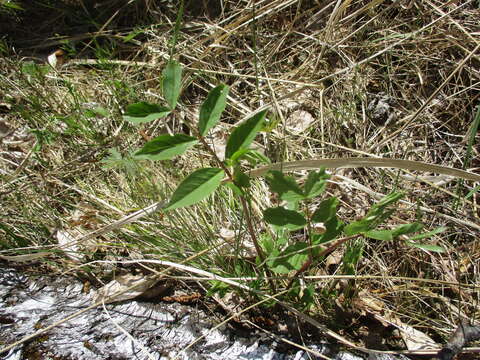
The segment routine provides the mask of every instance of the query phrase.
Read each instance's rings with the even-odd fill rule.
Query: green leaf
[[[173,110],[176,106],[179,95],[180,95],[181,85],[182,68],[178,62],[170,60],[162,73],[162,83],[163,95],[169,106],[170,110]]]
[[[307,311],[314,306],[315,306],[315,300],[317,299],[317,295],[316,291],[315,284],[311,284],[309,285],[303,289],[303,294],[301,298],[300,297],[300,302],[303,306],[305,310],[306,311]]]
[[[276,246],[275,247],[275,242],[271,236],[267,233],[262,233],[264,234],[260,234],[260,244],[265,253],[270,254],[275,250]]]
[[[198,142],[196,138],[182,134],[177,134],[175,135],[161,135],[147,142],[140,150],[135,153],[136,157],[141,159],[158,160],[165,160],[170,159],[185,152],[190,147]]]
[[[42,65],[31,62],[24,62],[26,63],[22,63],[22,65],[21,72],[27,75],[28,75],[39,78],[43,78],[52,68],[51,66],[47,65]]]
[[[155,104],[144,102],[140,102],[126,106],[126,111],[123,117],[125,120],[135,124],[138,123],[144,123],[152,121],[166,116],[170,113],[170,109],[166,107]]]
[[[356,221],[345,226],[344,230],[345,234],[345,235],[350,236],[354,235],[368,231],[370,227],[370,223],[364,219],[358,221]]]
[[[379,209],[383,209],[401,199],[405,195],[401,192],[393,192],[385,196],[379,201],[375,204],[372,207],[371,211],[377,210]]]
[[[335,216],[324,223],[326,230],[323,234],[312,234],[312,242],[315,244],[319,244],[327,242],[334,239],[342,232],[344,224]]]
[[[266,209],[263,213],[264,220],[268,223],[280,227],[284,227],[290,230],[294,230],[302,228],[307,224],[306,220],[302,214],[298,212],[293,210],[289,210],[282,207],[278,207],[274,208],[270,208]]]
[[[338,198],[334,197],[331,197],[321,202],[318,208],[317,208],[312,216],[312,222],[322,222],[324,223],[336,215],[337,209],[339,202]]]
[[[265,156],[265,155],[258,151],[253,149],[248,149],[247,151],[242,158],[244,158],[248,161],[250,165],[255,166],[262,163],[266,164],[270,164],[271,163],[270,159]],[[232,159],[235,155],[235,153],[232,157]]]
[[[442,247],[436,245],[424,244],[418,244],[410,241],[406,241],[406,244],[410,246],[418,248],[429,251],[436,252],[446,252],[446,250]]]
[[[308,252],[307,250],[308,244],[304,242],[298,242],[294,244],[289,246],[282,252],[278,255],[278,251],[273,252],[267,263],[271,270],[276,273],[283,274],[288,273],[293,270],[299,270],[305,263],[308,259]]]
[[[429,232],[424,233],[411,237],[411,240],[415,241],[416,240],[421,240],[430,237],[439,233],[445,232],[447,229],[447,227],[439,227]]]
[[[232,154],[231,158],[227,159],[226,158],[228,166],[233,166],[237,165],[242,158],[244,158],[249,151],[249,149],[241,149]]]
[[[250,187],[250,177],[246,174],[238,167],[236,167],[234,171],[234,180],[236,185],[242,188]]]
[[[134,157],[130,155],[124,156],[115,148],[111,148],[107,150],[109,151],[110,155],[101,160],[102,166],[103,169],[107,169],[118,168],[126,171],[129,176],[133,177],[137,176],[139,172],[138,169],[138,165],[135,161]]]
[[[303,200],[304,196],[302,191],[298,185],[293,177],[287,176],[280,171],[272,170],[266,176],[266,181],[269,186],[270,190],[275,193],[279,194],[280,199],[287,201],[296,201]]]
[[[135,29],[125,36],[121,36],[121,38],[125,44],[126,43],[129,42],[134,39],[137,35],[145,33],[143,29]]]
[[[307,181],[304,186],[304,193],[306,198],[309,199],[313,198],[323,193],[325,189],[327,184],[326,180],[331,177],[326,173],[324,168],[317,172],[311,171],[308,175]]]
[[[201,136],[205,136],[211,128],[215,126],[219,120],[221,115],[224,110],[226,106],[226,99],[228,94],[229,88],[227,85],[221,84],[211,90],[206,99],[203,103],[200,109],[199,122],[199,132]]]
[[[204,168],[195,171],[182,181],[174,192],[170,201],[164,209],[166,211],[195,204],[206,198],[208,196],[215,191],[220,184],[224,176],[224,170],[217,168]]]
[[[109,115],[109,111],[103,107],[99,106],[91,109],[86,109],[84,113],[86,117],[92,118],[97,116],[108,117]]]
[[[407,224],[401,225],[393,229],[392,236],[395,238],[401,235],[417,232],[423,229],[423,225],[419,223],[410,223],[412,224]]]
[[[363,219],[354,222],[346,226],[344,230],[346,235],[349,236],[361,233],[364,233],[370,230],[372,230],[382,222],[391,216],[394,211],[387,209],[388,206],[396,202],[405,195],[400,192],[394,192],[387,195],[378,202],[374,204]]]
[[[223,185],[229,188],[233,191],[236,196],[245,196],[245,192],[239,187],[233,183],[232,182],[228,182]]]
[[[469,199],[471,197],[480,190],[480,185],[477,185],[476,187],[469,191],[469,193],[465,196],[465,200]]]
[[[0,5],[0,7],[2,6],[6,8],[9,8],[15,10],[25,10],[21,6],[13,1],[5,0],[7,1],[3,1]]]
[[[226,159],[230,159],[234,153],[241,149],[247,149],[250,145],[259,131],[262,127],[264,123],[267,112],[267,110],[263,110],[247,120],[243,123],[236,127],[232,132],[227,142],[225,156]]]
[[[363,234],[367,237],[370,238],[377,240],[385,241],[389,241],[393,240],[393,231],[391,230],[369,230],[371,231],[367,231]]]

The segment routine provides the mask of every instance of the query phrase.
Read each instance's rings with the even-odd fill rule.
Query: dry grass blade
[[[25,10],[7,18],[0,13],[0,28],[8,31],[8,42],[0,42],[0,123],[8,124],[0,139],[2,221],[0,225],[0,261],[30,261],[40,254],[24,255],[28,251],[52,251],[39,268],[58,273],[79,272],[108,284],[111,267],[93,260],[138,260],[146,257],[178,263],[204,249],[216,249],[195,260],[195,266],[237,281],[256,281],[262,292],[267,288],[266,278],[283,286],[291,277],[256,277],[254,261],[245,257],[245,222],[235,197],[227,186],[220,187],[213,197],[191,209],[154,214],[181,180],[199,166],[213,166],[209,152],[199,146],[169,162],[134,161],[133,153],[146,142],[162,134],[193,134],[202,101],[219,82],[231,88],[220,123],[205,140],[219,148],[225,145],[234,125],[269,107],[268,130],[255,138],[255,143],[274,164],[249,172],[257,177],[272,169],[294,172],[300,184],[305,180],[305,171],[326,167],[336,169],[323,195],[339,198],[338,219],[347,225],[367,213],[373,202],[393,190],[405,193],[394,214],[380,227],[388,229],[415,222],[423,222],[426,231],[442,227],[447,230],[424,241],[447,250],[443,254],[410,247],[400,238],[387,242],[365,239],[364,258],[357,265],[355,278],[344,277],[340,261],[328,264],[326,259],[300,279],[314,289],[312,317],[334,320],[330,309],[338,294],[323,291],[323,283],[360,282],[364,290],[382,300],[402,322],[440,342],[447,339],[459,316],[477,317],[480,212],[478,135],[472,118],[479,98],[480,72],[478,51],[480,10],[476,0],[454,1],[424,1],[344,0],[326,1],[273,0],[243,1],[187,1],[175,55],[185,71],[178,108],[167,117],[138,127],[125,122],[122,116],[128,105],[141,101],[163,105],[161,79],[163,66],[169,57],[171,39],[179,8],[171,1],[111,1],[93,5],[90,1],[24,2]],[[265,181],[251,181],[255,230],[263,238],[271,230],[261,222],[263,210],[276,202]],[[63,237],[67,252],[59,251],[58,237],[73,226],[69,216],[82,200],[94,207],[96,214],[77,226],[79,231]],[[72,58],[63,65],[45,72],[45,56],[61,47]],[[361,320],[344,326],[342,337],[358,346],[358,331],[370,325]],[[236,235],[231,244],[218,235],[221,228],[233,229]],[[298,298],[288,294],[280,299],[298,309]],[[74,246],[80,242],[81,259],[72,262]],[[289,127],[302,114],[309,114],[300,127]],[[320,198],[311,199],[307,207],[316,207]],[[389,346],[397,341],[393,337],[383,339]],[[126,209],[143,209],[126,216]],[[297,233],[287,240],[297,242]],[[440,293],[447,302],[438,301]]]
[[[379,143],[374,145],[370,150],[384,145],[393,139],[415,121],[421,112],[426,109],[431,102],[450,81],[463,67],[466,63],[480,48],[480,43],[472,50],[468,54],[458,65],[442,83],[419,108],[414,114],[408,117],[402,127],[401,127],[384,140]]]
[[[0,259],[5,261],[12,262],[27,262],[40,259],[50,255],[52,254],[49,252],[38,252],[36,253],[10,256],[4,255],[0,255]]]
[[[396,159],[374,158],[348,158],[346,159],[320,159],[304,160],[280,163],[264,166],[250,171],[249,175],[253,177],[261,176],[271,170],[287,171],[310,170],[318,169],[323,167],[330,168],[366,168],[370,167],[379,168],[392,168],[405,169],[415,171],[431,172],[456,177],[462,179],[474,181],[480,181],[480,175],[472,173],[462,170],[449,167],[408,160]]]

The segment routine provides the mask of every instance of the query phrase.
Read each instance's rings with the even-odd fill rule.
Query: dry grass
[[[478,150],[474,145],[470,162],[465,162],[471,132],[480,93],[480,26],[480,10],[476,1],[450,2],[432,1],[345,1],[331,2],[276,0],[256,2],[254,10],[250,1],[206,1],[204,7],[187,2],[185,18],[176,52],[186,71],[180,111],[166,120],[136,128],[122,121],[121,112],[127,104],[141,100],[158,102],[161,97],[158,79],[168,54],[176,7],[147,1],[135,9],[126,4],[116,16],[113,10],[102,12],[98,39],[76,37],[66,46],[78,54],[65,66],[38,81],[19,71],[22,53],[37,57],[32,52],[44,39],[32,45],[19,41],[17,57],[13,50],[1,61],[0,96],[5,103],[1,115],[12,131],[1,145],[3,215],[0,231],[2,251],[17,252],[21,249],[57,249],[54,229],[66,229],[76,234],[92,231],[130,212],[167,197],[181,177],[200,165],[208,164],[204,153],[193,151],[180,159],[164,164],[122,162],[124,166],[103,170],[99,161],[107,156],[107,149],[115,147],[124,155],[139,147],[147,138],[166,132],[185,132],[205,95],[219,81],[231,86],[229,102],[223,121],[226,129],[267,104],[281,123],[275,130],[257,139],[258,145],[276,162],[322,157],[333,158],[367,156],[416,160],[478,172]],[[371,194],[402,190],[408,195],[390,224],[401,224],[421,219],[428,229],[446,225],[449,230],[428,240],[447,249],[443,254],[432,253],[397,243],[367,242],[364,258],[357,268],[357,286],[375,299],[384,312],[391,312],[401,321],[443,342],[462,314],[471,319],[478,319],[479,245],[478,194],[464,198],[475,184],[449,179],[423,179],[427,174],[384,169],[337,170],[329,192],[342,199],[341,217],[347,221],[363,215],[375,199]],[[84,262],[107,257],[119,259],[156,256],[166,260],[178,261],[218,242],[220,228],[238,229],[243,219],[235,210],[235,200],[226,191],[203,205],[180,212],[174,217],[151,216],[107,234],[80,248],[85,253]],[[335,300],[320,289],[341,289],[334,278],[317,282],[318,294],[316,313],[337,321],[331,312],[335,305],[351,315],[349,337],[360,344],[362,321],[378,312],[358,303],[353,307]],[[218,249],[196,261],[195,265],[227,276],[246,275]],[[58,251],[45,266],[62,271],[78,265]],[[81,2],[69,2],[58,33],[72,35],[68,17],[85,5]],[[315,119],[304,131],[296,131],[291,120],[302,109]],[[270,199],[263,183],[255,186],[259,207],[268,206]],[[137,38],[126,44],[121,40],[140,20],[144,21]],[[400,280],[405,277],[476,285],[472,287]],[[108,111],[106,116],[85,112],[93,101]],[[386,103],[386,115],[375,115],[374,101],[383,98]],[[336,275],[325,263],[309,275]],[[105,269],[93,268],[89,270],[101,278]],[[135,14],[136,23],[127,23],[127,14]],[[60,46],[60,42],[40,50],[48,52]],[[39,129],[36,139],[27,129]],[[333,269],[341,267],[332,260]]]

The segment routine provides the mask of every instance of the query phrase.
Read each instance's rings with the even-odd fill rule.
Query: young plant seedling
[[[324,197],[329,177],[324,169],[310,172],[302,187],[293,177],[278,171],[267,172],[266,181],[271,192],[276,194],[281,203],[275,207],[268,208],[263,211],[263,219],[272,229],[259,238],[251,216],[249,188],[251,178],[242,168],[242,160],[249,159],[268,163],[268,159],[249,148],[257,134],[265,128],[267,111],[258,112],[234,128],[227,141],[224,161],[220,160],[205,139],[210,130],[217,125],[225,108],[229,87],[223,83],[211,90],[201,106],[197,128],[191,130],[196,136],[181,134],[163,134],[149,141],[133,155],[136,159],[167,160],[184,153],[194,145],[200,144],[211,154],[217,166],[197,169],[187,176],[177,187],[162,211],[166,212],[196,204],[211,195],[222,185],[230,187],[239,199],[245,215],[246,225],[257,254],[257,265],[269,279],[270,286],[274,291],[275,285],[269,275],[274,274],[291,276],[287,288],[291,287],[301,274],[320,262],[330,253],[342,244],[347,244],[343,259],[343,272],[354,275],[356,266],[362,255],[365,238],[388,241],[420,231],[423,225],[416,223],[402,225],[392,229],[378,228],[394,213],[389,207],[401,199],[404,194],[394,191],[372,206],[364,218],[345,225],[337,216],[339,201],[336,197]],[[124,119],[134,124],[150,122],[168,115],[176,108],[181,91],[182,68],[178,62],[171,60],[163,71],[162,88],[167,106],[142,102],[127,106]],[[443,231],[440,227],[433,232],[411,237],[406,244],[432,251],[443,251],[439,247],[414,243],[419,239]],[[310,286],[304,289],[300,301],[307,306],[312,303],[314,288]],[[308,212],[308,204],[315,201],[319,204],[313,212]],[[303,231],[303,240],[296,240],[292,233]],[[297,285],[290,291],[290,296],[300,296]]]

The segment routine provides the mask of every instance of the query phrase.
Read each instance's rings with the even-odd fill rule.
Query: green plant
[[[394,211],[389,207],[398,202],[404,195],[399,192],[393,192],[374,205],[362,219],[345,224],[336,216],[339,200],[335,197],[328,197],[319,202],[313,211],[309,210],[317,198],[324,195],[329,177],[325,170],[311,171],[302,186],[294,178],[276,170],[269,171],[265,178],[271,192],[277,196],[279,205],[263,210],[263,220],[268,226],[268,231],[258,236],[258,230],[254,225],[250,196],[251,176],[243,170],[245,161],[252,163],[263,162],[268,163],[268,159],[249,148],[257,134],[265,128],[267,111],[261,111],[234,128],[228,139],[225,154],[225,161],[221,161],[205,139],[209,131],[218,123],[226,105],[228,86],[221,84],[211,90],[201,107],[197,127],[190,130],[197,136],[181,134],[161,135],[149,141],[132,155],[135,160],[167,160],[182,154],[195,145],[203,146],[211,155],[217,167],[204,167],[193,172],[180,183],[163,209],[164,212],[196,204],[215,192],[221,186],[228,186],[239,199],[242,209],[247,229],[255,247],[257,257],[256,262],[257,273],[262,273],[269,279],[270,287],[275,290],[276,285],[271,279],[271,275],[290,275],[287,288],[291,288],[289,295],[299,297],[306,307],[313,301],[311,296],[313,289],[308,287],[300,294],[298,286],[293,286],[299,275],[318,263],[340,245],[347,244],[343,261],[344,274],[354,274],[357,263],[362,256],[365,238],[391,242],[401,236],[419,232],[423,227],[418,223],[400,225],[392,229],[380,228]],[[144,123],[165,117],[173,112],[180,96],[182,69],[178,62],[170,60],[163,72],[162,89],[167,105],[140,102],[127,106],[124,119],[134,124]],[[433,233],[428,233],[409,238],[405,244],[433,251],[443,251],[440,247],[414,242]],[[434,233],[445,230],[439,227]],[[302,235],[298,241],[298,234]]]

